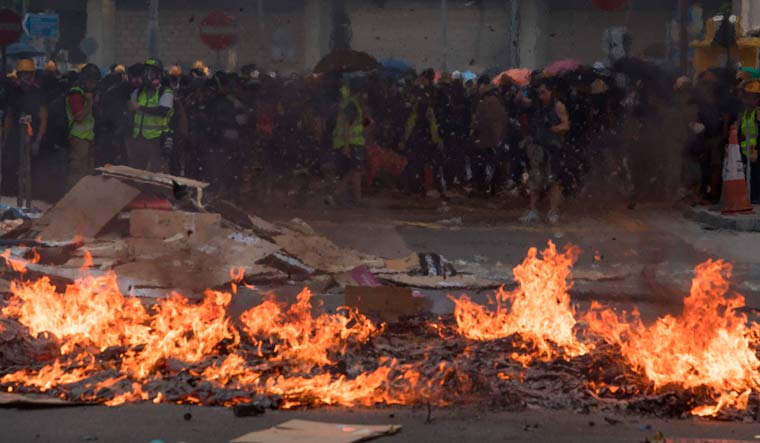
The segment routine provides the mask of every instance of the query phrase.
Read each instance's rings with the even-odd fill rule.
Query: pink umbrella
[[[532,70],[527,68],[514,68],[505,71],[496,76],[493,80],[493,82],[496,86],[500,84],[504,78],[508,78],[512,80],[516,85],[521,86],[527,86],[530,82]]]
[[[556,61],[548,65],[544,69],[544,73],[549,76],[553,76],[565,72],[570,72],[575,70],[580,67],[582,63],[576,60],[572,59],[566,59],[562,60]]]

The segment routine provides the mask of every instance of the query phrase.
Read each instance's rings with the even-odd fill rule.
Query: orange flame
[[[568,247],[565,253],[558,253],[554,244],[550,242],[539,258],[537,248],[530,248],[526,257],[522,264],[514,268],[514,277],[520,286],[510,293],[500,288],[496,295],[496,310],[488,310],[485,306],[472,302],[469,297],[463,296],[458,299],[451,298],[455,303],[454,313],[459,333],[468,338],[482,341],[498,339],[519,333],[524,337],[534,341],[537,348],[536,352],[526,355],[512,355],[527,365],[533,358],[550,359],[557,355],[551,343],[560,347],[567,356],[583,355],[588,349],[576,339],[573,329],[576,324],[574,308],[570,304],[569,285],[570,268],[577,258],[579,250],[574,247]]]
[[[40,255],[36,250],[32,249],[31,252],[32,258],[28,261],[21,259],[11,258],[11,249],[6,249],[0,257],[2,257],[7,265],[10,266],[13,271],[23,274],[27,272],[27,264],[30,263],[34,264],[38,263],[40,259]]]
[[[275,344],[276,360],[291,360],[317,365],[325,365],[333,363],[328,354],[333,353],[342,354],[349,342],[364,343],[379,331],[372,322],[355,310],[340,308],[346,315],[337,315],[323,314],[315,318],[311,314],[312,307],[310,300],[312,293],[305,288],[297,297],[297,303],[293,304],[287,311],[283,311],[282,307],[272,300],[266,300],[261,304],[243,313],[240,318],[245,330],[251,337],[266,337],[266,340]]]
[[[650,326],[644,326],[636,309],[629,316],[625,312],[620,316],[594,302],[585,318],[589,325],[589,331],[600,336],[609,343],[619,345],[623,355],[655,384],[655,389],[673,382],[688,389],[703,386],[710,387],[715,393],[716,405],[698,407],[691,411],[696,415],[716,415],[722,408],[730,406],[745,410],[750,391],[760,389],[760,363],[752,345],[751,332],[747,325],[747,316],[738,311],[745,305],[742,295],[727,296],[732,266],[721,260],[709,260],[697,266],[690,293],[684,300],[683,312],[679,317],[667,316],[660,318]]]
[[[119,291],[115,274],[107,273],[101,277],[84,276],[58,294],[47,277],[31,282],[14,282],[11,289],[14,294],[1,314],[14,318],[27,327],[33,336],[44,333],[53,334],[60,342],[60,358],[36,371],[25,369],[0,377],[1,384],[22,384],[42,391],[87,379],[105,370],[116,369],[120,376],[96,383],[95,390],[111,388],[114,395],[106,404],[115,405],[133,401],[167,401],[164,395],[146,390],[150,380],[160,379],[163,366],[170,360],[200,365],[202,379],[224,387],[232,386],[248,392],[282,395],[284,408],[302,404],[370,405],[377,402],[408,403],[424,397],[429,402],[435,387],[427,387],[413,368],[388,360],[382,360],[376,369],[351,377],[324,372],[314,375],[314,368],[331,363],[351,345],[364,343],[381,329],[354,310],[344,309],[336,314],[311,315],[310,291],[304,290],[298,297],[298,302],[285,310],[271,299],[245,312],[241,318],[242,329],[260,349],[265,342],[274,344],[271,360],[280,362],[285,372],[278,375],[250,365],[240,334],[226,313],[232,293],[208,290],[200,303],[194,303],[178,294],[173,294],[148,310],[138,298],[125,296]],[[96,355],[109,349],[120,349],[118,361],[101,360]],[[223,360],[217,360],[224,348],[229,352]],[[186,402],[197,403],[198,399],[190,395]],[[442,375],[451,370],[441,367]],[[210,359],[216,363],[203,363]]]

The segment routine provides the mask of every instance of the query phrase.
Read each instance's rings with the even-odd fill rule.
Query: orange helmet
[[[170,67],[168,74],[171,76],[178,76],[182,75],[182,69],[178,64],[177,66],[176,64]]]
[[[16,65],[16,69],[14,69],[18,72],[35,72],[36,68],[34,62],[30,59],[19,59]]]
[[[744,86],[744,91],[748,93],[759,94],[760,94],[760,81],[756,80],[748,82]]]
[[[53,72],[57,71],[57,66],[55,62],[56,61],[50,60],[46,63],[45,67],[45,71],[49,72]]]

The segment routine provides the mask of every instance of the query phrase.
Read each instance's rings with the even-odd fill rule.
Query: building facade
[[[624,28],[631,37],[630,54],[657,59],[671,59],[678,35],[672,26],[679,15],[679,1],[631,0],[621,9],[611,12],[595,8],[590,0],[154,0],[26,0],[25,6],[29,12],[55,11],[61,16],[61,36],[57,46],[64,49],[72,62],[93,61],[104,67],[116,62],[128,64],[144,60],[150,53],[150,35],[157,35],[157,55],[167,64],[189,65],[199,58],[219,69],[233,69],[247,63],[255,63],[265,69],[286,73],[309,71],[329,50],[336,8],[340,6],[348,18],[352,48],[367,52],[379,59],[392,58],[403,60],[418,69],[426,68],[481,71],[491,68],[504,68],[516,65],[535,68],[555,60],[571,58],[587,63],[609,61],[609,49],[602,38],[609,29]],[[238,38],[231,48],[218,51],[207,48],[199,37],[201,20],[213,10],[222,10],[236,19]],[[753,0],[734,0],[734,9],[751,28],[760,26],[760,3]],[[706,16],[719,8],[723,0],[688,1],[690,6],[700,6]],[[84,55],[79,44],[86,37],[97,43],[94,53]],[[150,5],[157,5],[157,18],[150,15]]]

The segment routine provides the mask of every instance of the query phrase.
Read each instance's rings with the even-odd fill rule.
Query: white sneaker
[[[535,210],[530,210],[526,215],[522,216],[519,220],[523,223],[534,223],[539,221],[539,213]]]
[[[559,220],[559,215],[558,211],[554,210],[551,210],[547,215],[547,220],[549,224],[554,225],[558,224]]]

